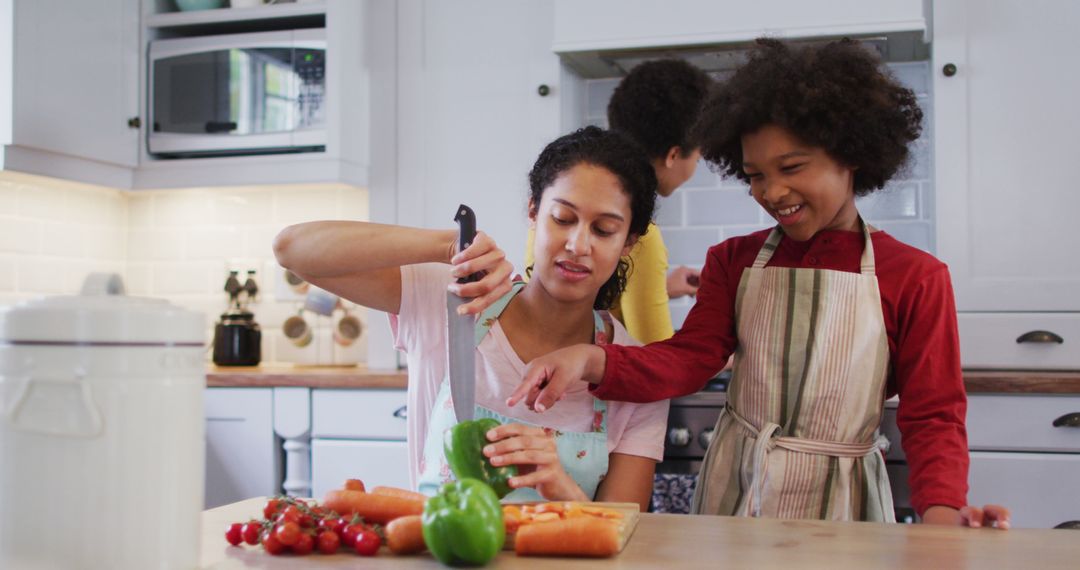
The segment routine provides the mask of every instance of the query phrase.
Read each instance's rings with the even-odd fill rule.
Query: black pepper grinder
[[[223,290],[229,295],[228,309],[223,313],[215,327],[213,358],[214,363],[220,366],[255,366],[261,361],[261,331],[254,319],[253,313],[246,308],[247,303],[253,300],[258,290],[254,277],[254,271],[248,271],[248,279],[242,286],[237,277],[238,271],[231,271]],[[241,293],[247,293],[247,299],[243,303],[240,299]]]

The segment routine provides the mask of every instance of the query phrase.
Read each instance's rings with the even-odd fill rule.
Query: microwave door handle
[[[226,133],[237,129],[238,125],[236,122],[226,121],[207,121],[205,124],[205,131],[208,133]]]

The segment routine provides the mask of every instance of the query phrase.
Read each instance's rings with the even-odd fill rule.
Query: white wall
[[[12,76],[13,56],[13,0],[0,0],[0,147],[10,144],[12,139],[12,98],[13,80]],[[4,154],[0,148],[0,171],[4,168]]]

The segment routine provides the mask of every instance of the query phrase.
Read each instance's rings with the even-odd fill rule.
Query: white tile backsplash
[[[311,364],[356,362],[366,360],[366,334],[350,347],[341,347],[330,341],[330,319],[318,324],[324,355],[285,347],[279,324],[301,307],[300,300],[276,301],[273,279],[280,278],[273,255],[272,240],[289,223],[327,219],[369,219],[368,191],[339,184],[294,185],[123,192],[118,190],[0,170],[0,304],[7,304],[37,296],[76,293],[88,272],[114,271],[123,275],[128,294],[161,298],[206,315],[208,341],[212,338],[214,322],[227,307],[227,297],[222,290],[230,263],[240,263],[258,271],[261,294],[251,306],[263,331],[264,361],[295,360]],[[353,309],[367,327],[368,312]]]

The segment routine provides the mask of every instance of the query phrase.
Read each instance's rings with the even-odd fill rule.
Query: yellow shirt
[[[674,333],[669,309],[666,282],[668,268],[667,251],[658,227],[651,223],[646,234],[640,238],[630,251],[631,269],[625,289],[610,313],[621,321],[631,336],[644,344],[670,338]],[[527,240],[525,263],[527,267],[533,265],[534,230],[530,229]]]

